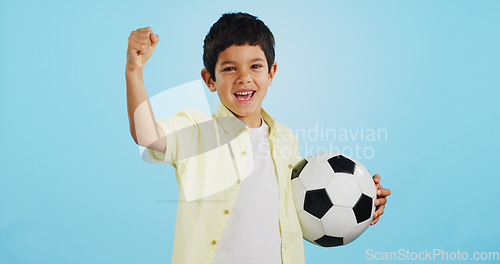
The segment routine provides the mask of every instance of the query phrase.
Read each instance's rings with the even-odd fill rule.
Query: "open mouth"
[[[248,101],[253,98],[253,96],[255,93],[255,91],[247,91],[245,92],[240,92],[234,93],[235,96],[238,100],[243,101]]]

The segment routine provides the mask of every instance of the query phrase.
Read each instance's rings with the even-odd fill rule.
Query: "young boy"
[[[293,201],[290,178],[291,169],[301,158],[298,151],[298,142],[291,130],[276,122],[262,109],[261,104],[276,72],[277,65],[274,61],[274,36],[262,21],[251,15],[243,13],[225,14],[213,25],[205,39],[203,60],[205,68],[200,73],[210,91],[217,92],[220,99],[219,107],[213,115],[207,115],[195,110],[182,110],[172,118],[155,120],[149,102],[142,78],[145,62],[151,57],[160,37],[149,28],[138,29],[130,34],[128,47],[126,73],[128,112],[132,136],[137,144],[148,148],[152,158],[169,163],[175,167],[179,190],[179,197],[172,263],[305,263],[302,235]],[[389,190],[381,187],[379,175],[374,175],[378,190],[377,209],[374,214],[372,224],[377,222],[384,209]]]

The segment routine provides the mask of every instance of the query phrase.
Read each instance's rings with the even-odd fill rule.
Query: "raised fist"
[[[159,36],[153,32],[151,27],[147,27],[145,28],[141,28],[136,30],[131,33],[128,39],[127,58],[127,62],[126,69],[131,70],[143,69],[146,62],[152,55],[157,44],[159,40]]]

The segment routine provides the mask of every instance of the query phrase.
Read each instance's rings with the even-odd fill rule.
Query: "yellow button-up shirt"
[[[156,160],[169,163],[176,168],[176,176],[179,189],[179,198],[175,230],[172,263],[179,264],[183,263],[192,264],[211,263],[219,241],[237,196],[241,182],[252,168],[253,164],[246,164],[251,151],[248,127],[234,116],[221,102],[215,114],[208,115],[196,110],[181,110],[173,118],[156,120],[167,137],[166,153],[149,150],[151,157]],[[293,166],[301,159],[298,149],[298,140],[290,129],[276,122],[262,109],[261,115],[270,128],[269,139],[271,154],[278,179],[279,193],[279,222],[281,238],[281,253],[283,264],[305,263],[302,234],[293,200],[290,176]]]

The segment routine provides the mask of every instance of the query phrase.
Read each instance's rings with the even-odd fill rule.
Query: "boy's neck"
[[[239,120],[243,122],[250,128],[257,128],[261,126],[261,120],[260,111],[258,114],[247,116],[240,116],[233,113]]]
[[[239,117],[240,120],[246,123],[246,125],[250,128],[259,128],[261,125],[262,120],[260,116],[260,115],[255,118],[256,117]]]
[[[245,123],[249,128],[258,128],[261,126],[261,122],[262,122],[260,113],[261,108],[259,108],[259,111],[251,114],[252,115],[242,116],[238,115],[230,109],[227,107],[226,107],[231,113],[241,121]]]

